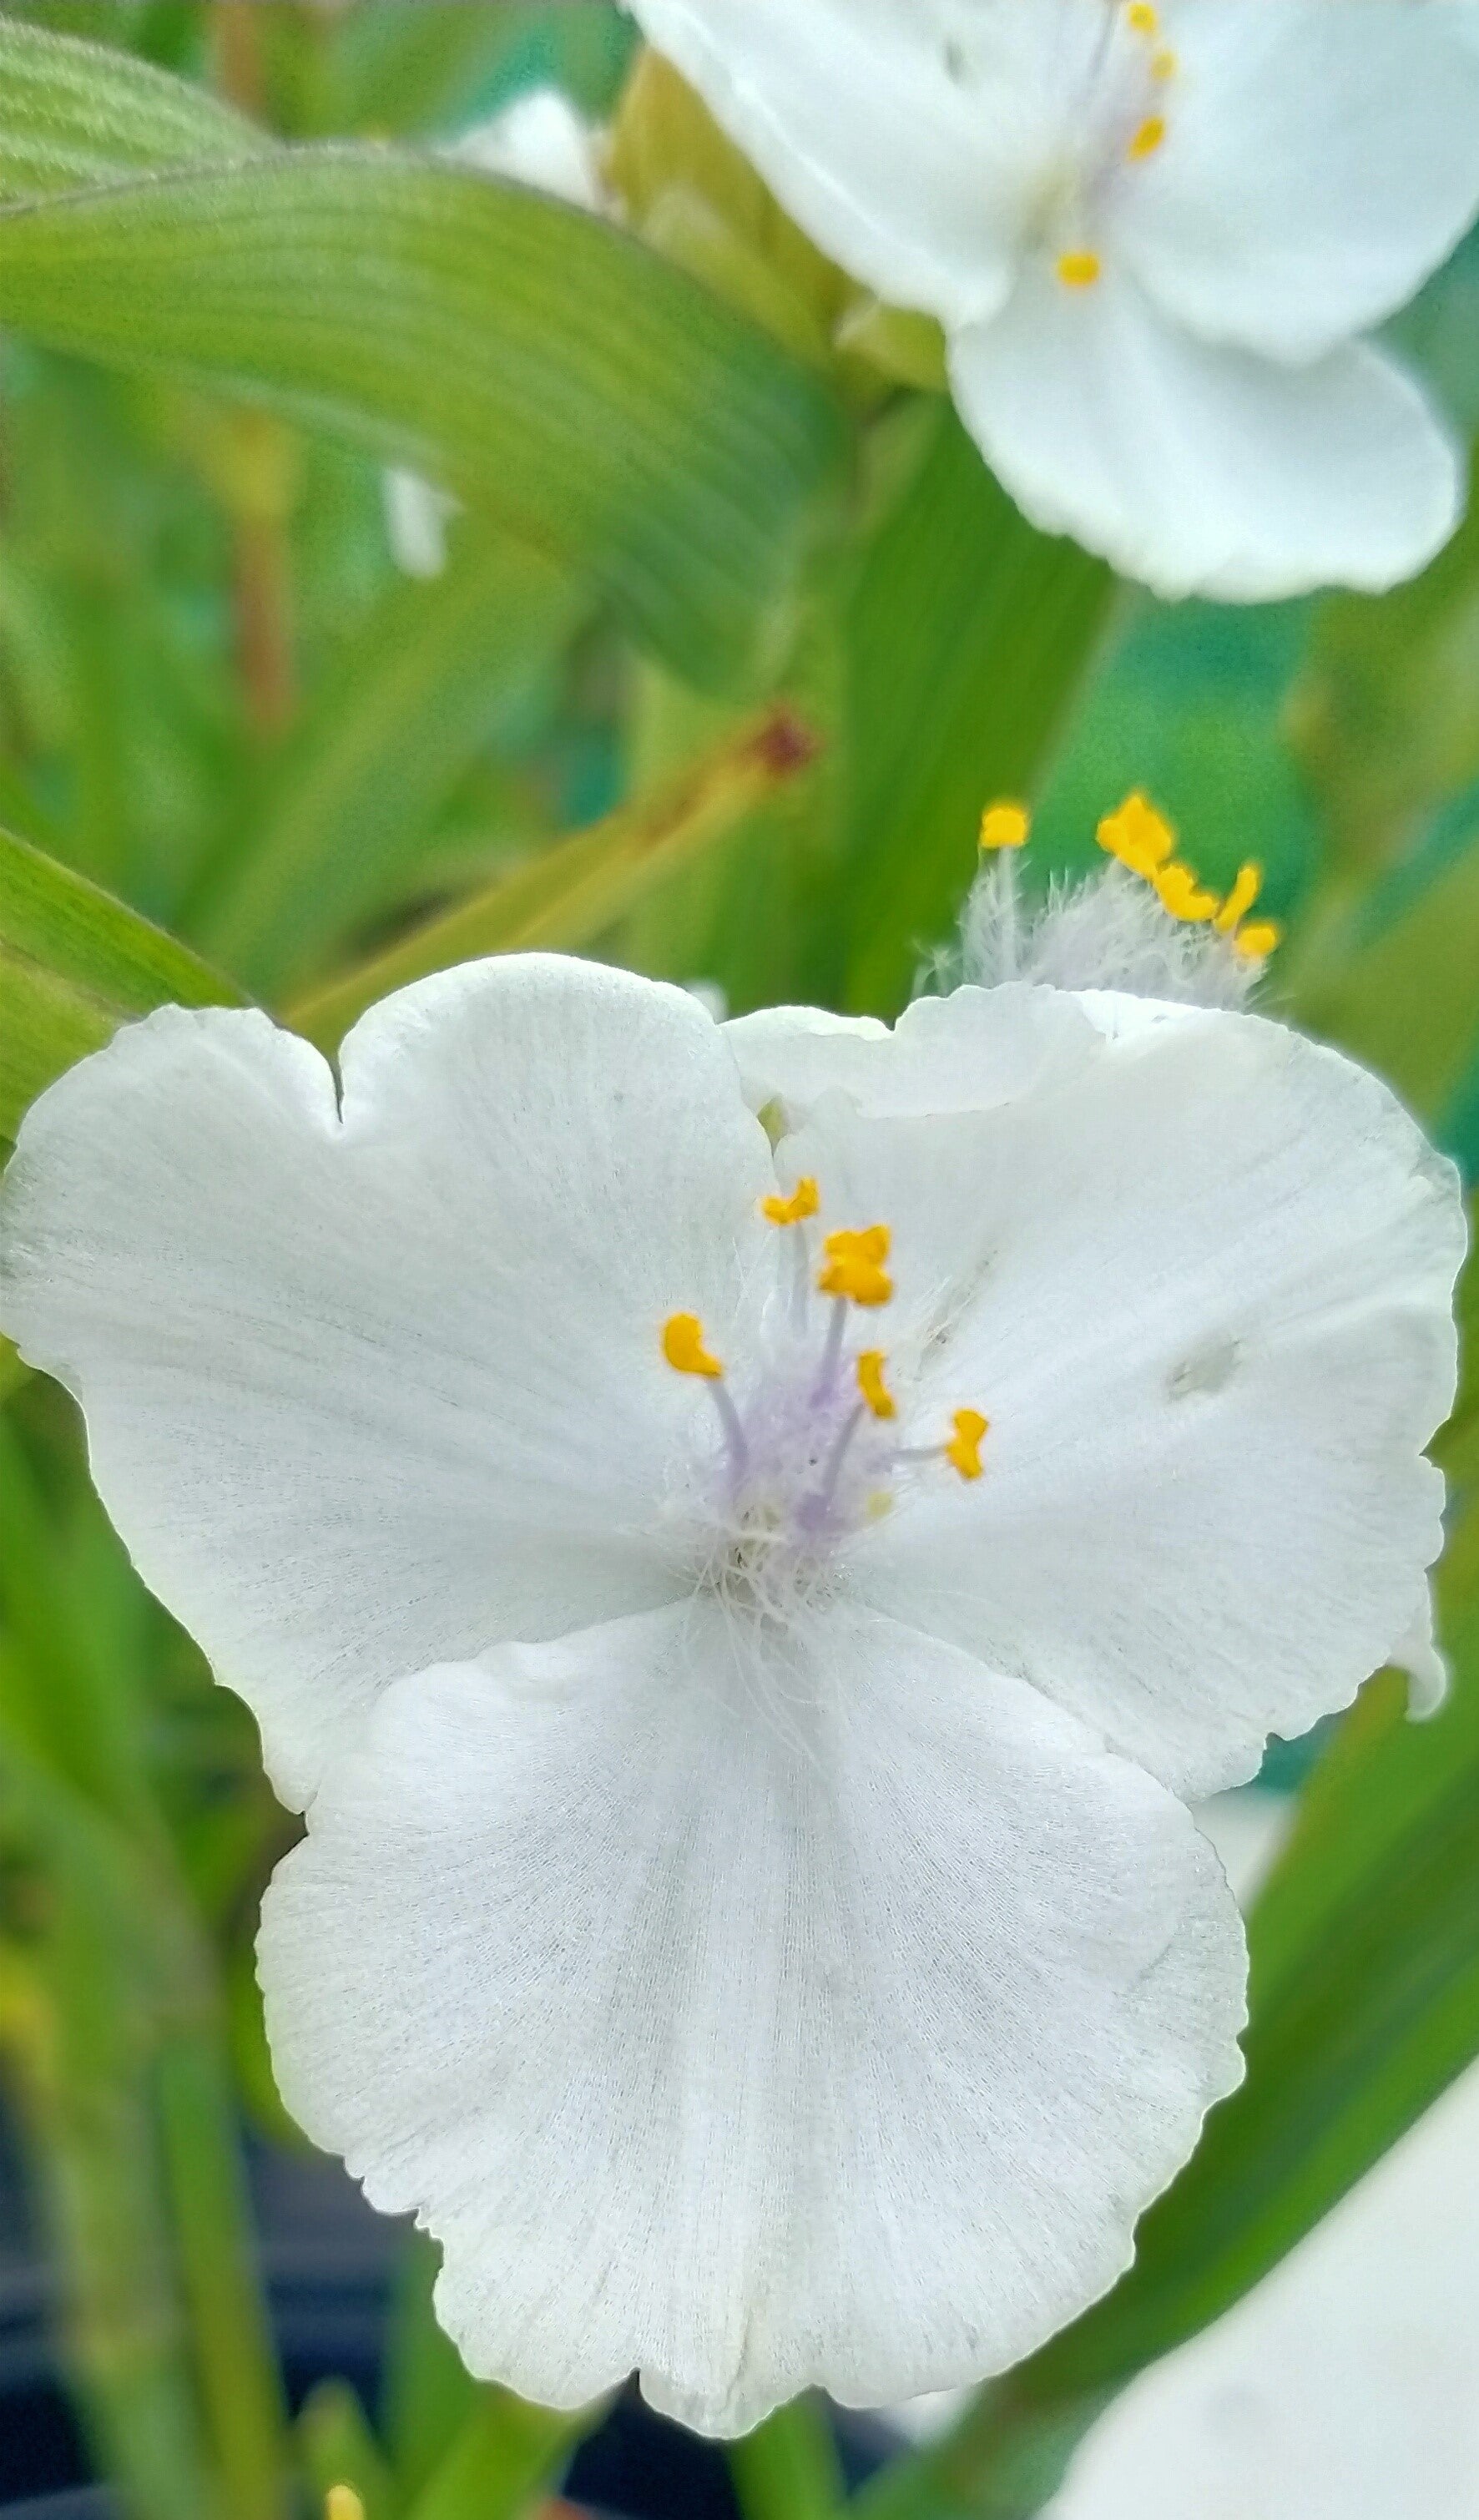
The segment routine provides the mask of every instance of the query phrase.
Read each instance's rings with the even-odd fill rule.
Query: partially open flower
[[[268,1897],[260,1960],[287,2101],[387,2211],[416,2211],[446,2245],[438,2310],[472,2366],[545,2402],[581,2402],[639,2364],[653,2401],[704,2429],[740,2429],[809,2383],[874,2403],[1004,2367],[1113,2281],[1139,2212],[1190,2149],[1204,2109],[1236,2079],[1243,1951],[1227,1887],[1178,1796],[1248,1776],[1266,1738],[1344,1702],[1420,1612],[1442,1490],[1420,1451],[1451,1402],[1461,1213],[1453,1178],[1383,1088],[1338,1058],[1255,1017],[1186,1008],[1132,1032],[1099,1021],[1094,1000],[1020,984],[919,1003],[895,1029],[784,1010],[721,1028],[681,991],[536,956],[464,968],[386,1000],[343,1045],[341,1074],[256,1013],[158,1013],[67,1075],[29,1113],[0,1197],[0,1323],[82,1400],[97,1481],[141,1568],[258,1713],[274,1776],[310,1823]]]
[[[1096,877],[1055,879],[1041,902],[1028,901],[1020,881],[1017,862],[1031,828],[1025,809],[1005,802],[988,808],[981,829],[982,870],[964,910],[959,954],[946,958],[948,976],[990,987],[1021,979],[1070,990],[1122,993],[1153,1003],[1234,1008],[1244,1005],[1280,939],[1278,925],[1256,913],[1264,878],[1256,861],[1245,862],[1225,896],[1203,884],[1179,852],[1176,829],[1139,790],[1099,823],[1098,839],[1109,862]]]
[[[650,41],[679,67],[807,233],[888,304],[935,316],[947,332],[952,390],[966,426],[1031,519],[1073,536],[1161,592],[1260,600],[1330,581],[1376,589],[1416,571],[1453,532],[1462,497],[1457,453],[1412,379],[1359,338],[1399,309],[1460,239],[1479,206],[1479,64],[1457,10],[1389,0],[627,0]]]

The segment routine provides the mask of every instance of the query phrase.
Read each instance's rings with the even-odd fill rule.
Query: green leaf
[[[847,435],[838,406],[818,379],[704,291],[610,225],[471,171],[363,147],[285,151],[219,173],[169,175],[0,217],[0,320],[40,339],[128,370],[159,372],[246,396],[435,476],[516,535],[604,589],[637,632],[695,680],[728,684],[763,674],[785,631],[785,611],[808,548],[834,517]]]
[[[438,809],[499,721],[563,646],[580,616],[580,600],[570,581],[532,551],[474,530],[470,519],[454,534],[447,571],[430,582],[403,581],[383,600],[291,740],[249,832],[233,831],[210,892],[190,926],[209,952],[266,995],[298,983],[358,920],[378,908],[396,874],[409,873]]]
[[[25,843],[0,832],[0,1132],[12,1137],[27,1104],[67,1067],[107,1041],[120,1022],[170,1002],[198,1007],[245,1003],[241,992],[190,951],[94,885]]]
[[[1028,524],[994,479],[949,407],[941,405],[920,470],[873,541],[851,612],[851,770],[855,865],[848,1003],[890,1013],[907,995],[921,954],[948,930],[973,875],[980,813],[993,796],[1032,796],[1106,627],[1115,587],[1107,567],[1069,542],[1046,538]]]
[[[381,2397],[381,2419],[401,2501],[413,2502],[436,2471],[467,2421],[477,2389],[456,2350],[434,2317],[433,2292],[442,2258],[438,2248],[426,2232],[412,2231],[405,2235],[390,2308]]]
[[[847,2493],[825,2402],[806,2396],[783,2408],[748,2434],[731,2445],[728,2461],[743,2520],[840,2520]]]
[[[28,1377],[28,1371],[12,1342],[0,1334],[0,1408]],[[0,1140],[0,1165],[4,1162],[7,1151],[7,1142]]]
[[[1299,762],[1322,812],[1340,869],[1351,874],[1368,873],[1402,856],[1443,801],[1479,777],[1479,709],[1474,705],[1479,663],[1479,456],[1475,455],[1475,496],[1457,535],[1420,577],[1381,597],[1339,596],[1322,607],[1307,668],[1291,698],[1288,722]]]
[[[1431,1119],[1461,1085],[1479,1039],[1479,1007],[1473,981],[1479,959],[1479,835],[1476,832],[1466,847],[1438,865],[1411,900],[1384,903],[1387,886],[1379,883],[1338,950],[1328,938],[1305,966],[1291,961],[1289,1010],[1298,1023],[1378,1070],[1414,1108]]]
[[[392,2520],[398,2506],[394,2483],[357,2394],[345,2381],[331,2380],[320,2383],[309,2396],[297,2420],[297,2435],[315,2516],[326,2509],[330,2494],[336,2485],[348,2486],[358,2498],[367,2520]]]
[[[603,2415],[601,2405],[573,2414],[534,2408],[498,2386],[479,2387],[475,2402],[450,2451],[409,2507],[408,2520],[515,2520],[540,2488],[555,2481],[575,2444]]]
[[[87,188],[172,164],[238,158],[271,146],[265,135],[202,89],[183,83],[131,58],[12,22],[0,22],[0,202],[14,202]]]
[[[1390,1674],[1370,1687],[1309,1785],[1294,1837],[1250,1919],[1252,1973],[1246,2083],[1210,2117],[1200,2149],[1138,2228],[1136,2262],[1115,2291],[982,2397],[952,2435],[887,2477],[863,2502],[870,2520],[1024,2520],[1056,2488],[1074,2447],[1102,2406],[1141,2369],[1206,2326],[1241,2298],[1318,2223],[1479,2053],[1479,1510],[1470,1510],[1450,1546],[1439,1592],[1457,1684],[1449,1708],[1428,1724],[1408,1721],[1406,1683]]]
[[[648,797],[543,852],[515,872],[411,933],[376,959],[289,1009],[288,1021],[326,1050],[335,1048],[358,1014],[391,990],[477,955],[584,946],[622,916],[650,888],[693,861],[811,762],[814,739],[784,711],[772,711],[702,762]]]

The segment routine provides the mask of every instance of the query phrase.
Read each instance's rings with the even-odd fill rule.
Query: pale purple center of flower
[[[776,1194],[761,1203],[767,1219],[793,1239],[796,1263],[790,1291],[775,1297],[759,1333],[755,1363],[734,1374],[707,1347],[696,1316],[675,1314],[664,1327],[662,1346],[670,1367],[707,1385],[722,1440],[699,1473],[702,1581],[775,1608],[818,1576],[835,1545],[890,1511],[898,1473],[912,1465],[949,1466],[967,1481],[979,1478],[987,1420],[974,1409],[956,1412],[948,1438],[921,1445],[905,1440],[901,1410],[887,1379],[885,1354],[858,1328],[891,1301],[894,1289],[886,1265],[892,1238],[882,1225],[827,1234],[818,1264],[809,1230],[821,1202],[815,1182],[805,1179],[790,1195]]]

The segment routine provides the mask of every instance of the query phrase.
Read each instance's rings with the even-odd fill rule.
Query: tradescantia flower
[[[0,1324],[81,1400],[97,1482],[141,1569],[258,1714],[273,1778],[309,1822],[267,1898],[260,1954],[273,2049],[288,2105],[387,2211],[416,2211],[445,2246],[437,2309],[472,2367],[546,2403],[580,2403],[638,2365],[653,2402],[704,2430],[740,2430],[809,2383],[874,2404],[1007,2366],[1115,2278],[1137,2218],[1237,2076],[1243,1946],[1222,1874],[1179,1798],[1248,1776],[1266,1740],[1344,1702],[1421,1611],[1442,1494],[1420,1452],[1451,1402],[1461,1216],[1453,1177],[1384,1089],[1341,1058],[1254,1016],[1011,984],[919,1002],[895,1027],[786,1010],[721,1026],[681,991],[555,957],[456,969],[386,1000],[344,1043],[339,1073],[256,1012],[159,1012],[68,1073],[29,1112],[0,1196]]]
[[[1451,534],[1461,508],[1461,464],[1420,387],[1362,336],[1401,307],[1457,244],[1479,206],[1479,63],[1459,10],[1404,0],[628,0],[645,33],[687,76],[810,236],[887,303],[935,316],[947,331],[952,388],[964,423],[1029,518],[1070,534],[1160,592],[1260,600],[1329,582],[1380,589],[1417,570]]]

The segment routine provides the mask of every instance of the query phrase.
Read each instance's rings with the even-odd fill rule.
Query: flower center
[[[1178,70],[1177,56],[1162,42],[1159,15],[1147,0],[1112,1],[1088,68],[1088,94],[1074,110],[1074,131],[1060,158],[1048,168],[1033,211],[1032,230],[1053,255],[1057,279],[1067,289],[1093,288],[1103,275],[1101,237],[1110,199],[1127,172],[1156,156],[1167,140],[1167,96]]]
[[[904,1439],[899,1400],[891,1384],[887,1355],[863,1326],[893,1299],[890,1228],[881,1224],[829,1231],[816,1251],[810,1231],[822,1205],[817,1182],[805,1176],[790,1193],[766,1197],[761,1213],[796,1245],[791,1287],[777,1294],[760,1326],[759,1354],[736,1378],[708,1346],[701,1322],[690,1312],[670,1316],[661,1333],[662,1354],[673,1371],[702,1382],[712,1399],[721,1442],[701,1473],[703,1541],[701,1576],[706,1585],[762,1610],[779,1613],[820,1580],[835,1545],[890,1511],[901,1473],[949,1471],[970,1482],[981,1476],[988,1418],[970,1407],[956,1411],[948,1433],[922,1445]]]

